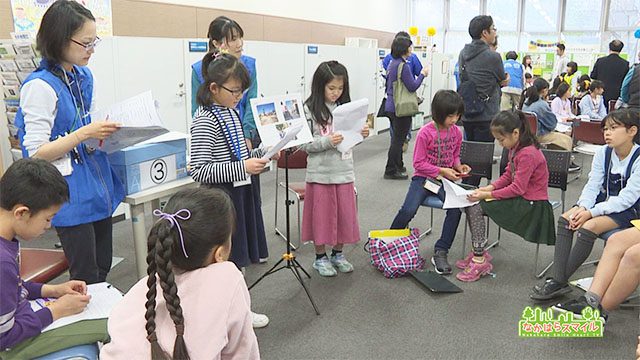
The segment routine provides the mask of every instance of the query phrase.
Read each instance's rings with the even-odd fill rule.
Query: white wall
[[[395,33],[408,27],[408,12],[409,0],[325,0],[321,1],[295,0],[221,0],[214,1],[207,0],[145,0],[154,2],[219,9],[242,12],[314,21]]]

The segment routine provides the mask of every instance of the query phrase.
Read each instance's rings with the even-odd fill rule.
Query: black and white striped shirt
[[[199,107],[196,111],[191,127],[190,168],[190,175],[197,182],[209,184],[229,183],[246,180],[249,175],[245,172],[244,161],[250,157],[260,158],[264,153],[264,149],[254,149],[250,152],[246,145],[241,123],[237,111],[218,105],[213,105],[209,107]],[[238,161],[238,152],[240,156]]]

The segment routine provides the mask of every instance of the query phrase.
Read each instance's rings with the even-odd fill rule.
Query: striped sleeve
[[[28,301],[24,300],[22,294],[25,298],[29,295],[22,293],[28,290],[22,287],[17,280],[17,266],[12,263],[3,261],[1,264],[0,279],[1,292],[0,299],[0,352],[10,348],[25,340],[40,334],[41,330],[53,321],[51,312],[47,307],[34,312],[29,305]]]
[[[235,181],[244,181],[247,177],[243,161],[231,161],[231,157],[230,150],[223,132],[218,123],[204,112],[198,109],[191,127],[190,174],[195,181],[210,184],[231,183]]]

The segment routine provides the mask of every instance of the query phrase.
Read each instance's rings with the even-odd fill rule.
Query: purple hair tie
[[[190,219],[191,215],[189,210],[184,208],[180,210],[173,214],[164,213],[159,209],[155,209],[152,214],[161,218],[159,219],[164,219],[168,220],[171,225],[171,228],[176,227],[178,231],[180,236],[181,246],[184,254],[187,259],[188,257],[185,247],[184,240],[181,228],[179,223],[176,219],[185,220]],[[180,215],[184,212],[187,215]]]

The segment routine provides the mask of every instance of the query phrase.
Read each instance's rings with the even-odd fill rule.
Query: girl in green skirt
[[[463,271],[457,274],[457,279],[467,282],[477,281],[481,277],[491,272],[493,268],[490,255],[484,250],[487,242],[483,215],[487,214],[496,224],[505,229],[521,236],[526,240],[538,243],[555,244],[554,220],[552,207],[548,201],[548,178],[549,174],[546,161],[535,136],[531,131],[523,113],[519,111],[502,111],[491,121],[491,132],[502,147],[509,149],[509,162],[503,175],[490,185],[478,188],[474,193],[468,196],[469,201],[480,201],[480,203],[465,209],[471,231],[472,243],[472,252],[465,258],[456,262],[456,266]]]

